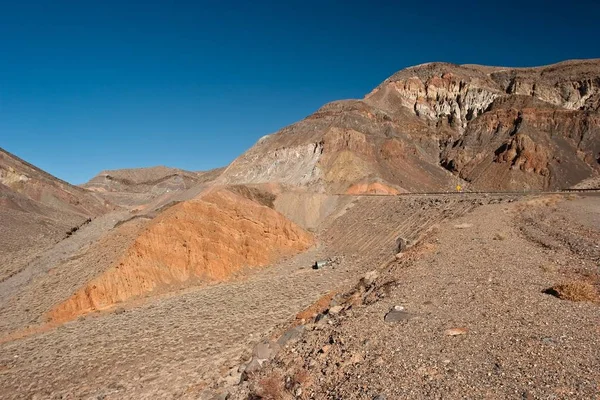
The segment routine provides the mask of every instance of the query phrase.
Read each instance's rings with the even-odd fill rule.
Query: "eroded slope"
[[[155,293],[199,282],[213,282],[225,280],[245,268],[265,266],[284,256],[292,255],[309,247],[312,243],[311,235],[272,209],[227,190],[210,191],[193,200],[180,203],[164,211],[147,226],[120,260],[80,289],[71,297],[51,310],[49,317],[53,320],[67,320],[90,311],[107,308],[117,303],[149,293]]]
[[[481,207],[451,223],[441,224],[437,232],[399,258],[356,279],[355,284],[316,311],[299,333],[271,360],[247,374],[248,380],[229,390],[229,397],[236,399],[259,398],[300,399],[353,399],[508,398],[596,398],[600,380],[597,330],[600,319],[600,307],[595,302],[562,300],[547,293],[546,289],[558,282],[568,282],[578,270],[598,275],[598,250],[593,244],[599,233],[598,226],[589,222],[598,220],[600,205],[598,197],[556,198],[538,198],[508,205],[494,205]],[[523,233],[523,210],[530,229]],[[584,237],[583,243],[574,246],[577,237]],[[530,231],[543,234],[533,238]]]
[[[33,258],[43,250],[63,240],[90,220],[111,210],[113,207],[89,191],[69,184],[41,170],[0,148],[0,238],[0,282],[17,273]]]

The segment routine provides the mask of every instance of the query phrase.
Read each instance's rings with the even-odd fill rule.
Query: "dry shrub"
[[[521,212],[534,208],[549,207],[556,207],[559,203],[565,199],[562,195],[546,195],[544,196],[539,196],[529,200],[519,202],[517,206],[517,210]]]
[[[259,398],[267,400],[279,400],[283,399],[284,387],[281,377],[277,375],[271,375],[264,378],[259,381],[259,388],[258,392]]]
[[[544,196],[536,198],[526,202],[527,205],[536,206],[543,206],[550,207],[555,206],[560,202],[564,200],[564,197],[560,195],[547,195],[549,196]]]
[[[309,372],[305,369],[301,368],[296,371],[295,372],[293,376],[293,381],[298,384],[302,386],[309,386],[311,382],[311,376]]]
[[[573,281],[556,285],[544,291],[545,293],[550,294],[563,300],[576,301],[600,302],[600,295],[595,285],[588,281],[579,280]]]
[[[506,239],[507,237],[507,235],[505,233],[499,232],[495,234],[493,238],[495,240],[499,240],[501,241]]]

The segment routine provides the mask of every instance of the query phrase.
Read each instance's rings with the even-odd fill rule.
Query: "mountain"
[[[64,321],[95,310],[108,308],[127,300],[151,293],[155,294],[195,284],[224,281],[244,269],[262,267],[273,263],[283,257],[293,255],[310,247],[313,243],[312,235],[287,219],[278,212],[235,190],[219,189],[210,189],[193,199],[179,203],[163,211],[136,232],[136,237],[120,257],[104,267],[96,277],[82,286],[70,297],[49,311],[49,318],[53,321]]]
[[[111,206],[91,192],[69,184],[47,173],[0,148],[0,235],[3,239],[0,244],[0,281],[17,271],[27,259],[42,249],[65,238],[91,219],[111,210]]]
[[[24,196],[35,203],[60,211],[71,214],[85,216],[91,216],[100,214],[106,211],[106,207],[103,201],[89,191],[70,184],[55,177],[0,148],[0,183],[11,190]]]
[[[146,206],[151,202],[171,197],[176,193],[182,192],[199,185],[209,183],[219,175],[222,169],[217,169],[206,171],[195,172],[162,166],[145,168],[138,168],[103,171],[86,183],[81,186],[95,192],[115,204],[125,207],[135,207]]]
[[[359,194],[454,191],[457,185],[473,191],[540,190],[574,187],[597,188],[600,181],[599,60],[587,60],[523,69],[432,63],[409,68],[391,76],[361,100],[330,102],[303,120],[266,137],[224,169],[198,172],[165,167],[107,170],[80,187],[70,185],[0,149],[0,398],[9,398],[255,398],[350,398],[361,392],[364,398],[413,398],[448,392],[507,398],[531,388],[540,370],[539,360],[529,364],[531,354],[543,354],[555,338],[576,338],[580,351],[572,358],[572,347],[541,361],[551,371],[557,359],[568,361],[538,386],[540,399],[568,391],[586,399],[596,392],[594,355],[598,277],[600,210],[597,193],[562,194],[484,193],[366,196]],[[392,341],[413,352],[388,351]],[[490,369],[504,371],[489,386]],[[590,301],[572,305],[561,297]],[[472,352],[487,347],[496,352]]]
[[[260,139],[253,147],[234,161],[216,181],[222,183],[277,183],[331,193],[356,193],[365,192],[388,193],[454,190],[456,184],[472,190],[546,190],[567,188],[600,173],[600,59],[565,62],[538,68],[511,68],[431,63],[405,69],[391,76],[361,100],[338,101],[328,104],[301,121]]]
[[[309,248],[314,242],[313,235],[275,209],[273,193],[258,188],[239,185],[221,187],[211,184],[222,170],[195,172],[165,167],[159,167],[104,171],[82,187],[77,187],[60,180],[3,150],[0,159],[0,233],[3,239],[0,245],[0,320],[0,341],[9,332],[19,335],[33,322],[43,327],[64,322],[93,311],[108,309],[122,302],[174,291],[190,286],[197,286],[229,280],[252,269],[260,269]]]

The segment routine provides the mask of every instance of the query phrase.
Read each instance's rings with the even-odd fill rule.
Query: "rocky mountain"
[[[12,260],[23,260],[46,246],[60,241],[89,220],[110,210],[111,206],[91,192],[69,184],[45,172],[0,148],[0,236],[2,240],[0,244],[0,263],[4,266],[0,273],[0,280],[14,272],[13,268],[8,266],[13,265]]]
[[[164,167],[104,171],[81,187],[72,186],[0,149],[0,398],[282,398],[399,398],[426,398],[439,394],[546,398],[567,393],[586,399],[597,392],[596,321],[600,282],[597,267],[600,218],[597,193],[541,194],[517,193],[411,194],[404,196],[358,196],[364,194],[453,191],[457,185],[476,191],[597,188],[600,181],[600,60],[566,62],[548,67],[521,69],[433,63],[402,70],[382,83],[363,99],[330,102],[311,116],[262,139],[228,167],[200,173]],[[549,354],[547,349],[570,337],[579,346],[557,346],[565,351]],[[560,297],[575,288],[582,291],[571,305]],[[554,373],[538,381],[540,368]],[[392,342],[409,351],[389,349]]]
[[[600,59],[566,62],[538,68],[509,68],[431,63],[405,69],[388,78],[362,100],[337,101],[326,105],[305,119],[259,140],[257,144],[233,162],[218,179],[221,183],[253,183],[274,182],[332,193],[357,193],[364,192],[387,193],[453,190],[457,184],[472,190],[542,190],[567,188],[600,173]]]
[[[137,168],[103,171],[81,186],[97,193],[111,202],[124,207],[135,207],[146,206],[153,201],[158,203],[176,194],[210,182],[220,175],[221,169],[195,172],[162,166],[145,168]]]
[[[38,204],[72,214],[87,216],[97,215],[106,211],[104,202],[87,190],[72,185],[55,177],[0,148],[0,184]]]

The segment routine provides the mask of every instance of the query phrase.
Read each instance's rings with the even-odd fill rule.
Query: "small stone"
[[[373,400],[385,400],[387,399],[385,395],[380,394],[373,397]]]
[[[285,346],[288,342],[293,341],[297,339],[301,336],[305,329],[304,325],[300,325],[286,331],[277,341],[278,346]]]
[[[375,282],[379,275],[377,271],[373,270],[373,271],[368,272],[363,276],[362,280],[364,284],[366,287],[370,286]]]
[[[339,305],[336,305],[338,306],[331,307],[328,312],[329,314],[334,315],[339,314],[343,309],[343,307]]]
[[[467,223],[464,223],[460,224],[454,225],[455,228],[460,229],[467,229],[472,227],[474,225],[472,224]]]
[[[328,319],[327,315],[323,314],[324,313],[319,313],[315,318],[315,323],[325,323],[327,320]]]
[[[360,353],[357,353],[353,354],[349,361],[350,364],[356,364],[360,363],[365,360],[364,359],[363,357]]]
[[[397,305],[393,307],[394,311],[403,311],[406,309],[403,306]]]
[[[245,369],[241,374],[241,380],[245,381],[246,380],[247,380],[249,376],[259,371],[260,370],[262,366],[260,362],[254,356],[251,361],[246,365]]]
[[[396,307],[400,307],[402,306],[397,306],[393,308],[384,316],[384,321],[390,323],[408,320],[409,319],[411,318],[411,315],[402,309],[403,310],[396,310]]]
[[[212,398],[212,400],[226,400],[229,398],[229,394],[226,392],[216,392]]]
[[[233,386],[238,385],[241,381],[242,383],[242,373],[236,373],[238,374],[233,374],[226,376],[223,380],[226,386]]]
[[[401,253],[405,251],[407,248],[407,240],[401,237],[399,238],[398,238],[396,242],[397,246],[397,253]]]
[[[262,342],[257,345],[253,351],[253,355],[259,360],[267,360],[273,358],[280,349],[280,345],[275,342]]]
[[[445,334],[448,336],[454,336],[463,335],[467,334],[468,330],[467,328],[453,328],[445,330]]]
[[[321,348],[319,352],[325,354],[330,351],[331,345],[325,344],[327,345],[325,345]]]
[[[399,259],[403,258],[404,254],[402,253],[397,253],[395,256],[396,259]]]
[[[317,269],[315,270],[321,269],[330,264],[331,260],[318,260],[320,261],[316,261],[313,265],[313,269]]]

